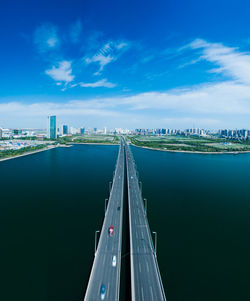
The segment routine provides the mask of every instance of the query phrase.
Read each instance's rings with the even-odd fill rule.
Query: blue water
[[[100,229],[103,220],[104,200],[108,195],[108,184],[112,177],[119,146],[102,146],[76,145],[70,148],[60,148],[8,161],[0,162],[0,224],[1,250],[0,254],[1,280],[0,300],[51,301],[81,301],[84,294],[93,260],[94,242],[94,231]],[[148,216],[151,230],[158,232],[158,260],[168,300],[175,301],[235,300],[240,301],[250,300],[250,243],[249,239],[250,227],[250,155],[214,155],[182,154],[153,151],[132,147],[142,183],[143,194],[148,200]]]

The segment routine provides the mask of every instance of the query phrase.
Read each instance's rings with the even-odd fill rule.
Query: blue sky
[[[197,127],[214,129],[227,127],[234,128],[250,128],[250,34],[249,1],[212,0],[208,1],[181,0],[135,1],[128,0],[50,1],[6,1],[0,5],[0,32],[1,36],[0,59],[0,127],[28,127],[45,128],[47,114],[57,114],[59,123],[65,123],[77,127],[126,127],[131,129],[139,127],[182,128]]]

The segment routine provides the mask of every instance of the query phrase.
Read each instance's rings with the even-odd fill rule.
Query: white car
[[[116,258],[116,257],[115,254],[112,258],[112,266],[115,267],[116,267],[116,261],[117,263]]]

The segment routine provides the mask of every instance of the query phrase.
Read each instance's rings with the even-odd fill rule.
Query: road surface
[[[105,285],[104,301],[119,301],[120,279],[121,256],[122,238],[122,227],[123,209],[124,187],[124,170],[125,166],[124,149],[124,142],[122,139],[121,142],[112,187],[106,212],[101,232],[99,241],[92,268],[85,296],[84,300],[87,301],[102,300],[101,295],[101,287]],[[108,230],[110,226],[114,226],[114,232],[113,236],[109,236]],[[114,267],[112,263],[113,256],[116,256],[116,264]]]
[[[156,256],[148,223],[143,203],[140,189],[134,161],[129,147],[125,144],[126,162],[127,171],[128,193],[129,217],[130,239],[130,251],[131,273],[131,287],[132,301],[162,301],[166,300]]]

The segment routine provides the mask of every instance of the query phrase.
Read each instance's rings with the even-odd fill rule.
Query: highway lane
[[[120,148],[116,165],[115,174],[113,179],[113,183],[105,216],[101,232],[99,241],[92,268],[85,296],[84,301],[101,300],[101,285],[105,285],[106,289],[105,295],[103,300],[112,301],[119,301],[120,279],[121,258],[122,236],[123,201],[124,193],[124,172],[125,164],[124,141],[121,140]],[[110,226],[114,226],[114,232],[113,236],[109,236],[108,230]],[[113,256],[116,256],[116,266],[111,265]]]
[[[143,203],[135,166],[131,151],[127,145],[125,145],[126,161],[127,172],[128,192],[129,217],[130,235],[130,250],[131,272],[131,281],[132,301],[139,301],[143,300],[152,301],[156,301],[166,300],[156,256],[148,223]]]

